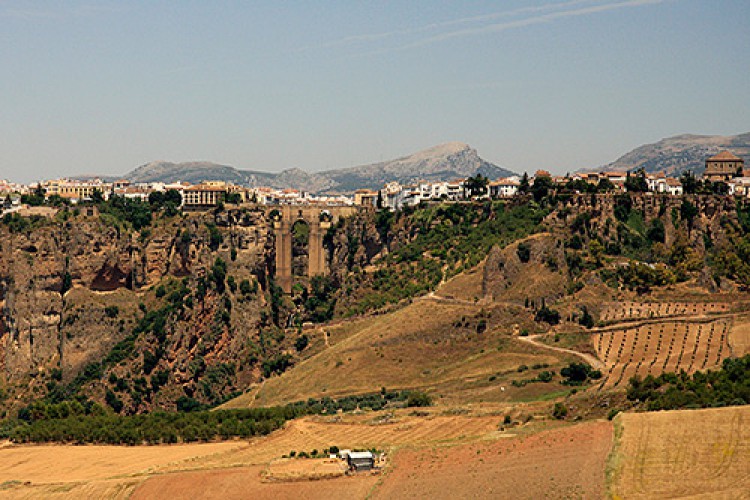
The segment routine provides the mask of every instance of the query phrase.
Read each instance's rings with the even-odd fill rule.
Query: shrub
[[[535,321],[540,322],[545,322],[551,325],[557,325],[560,321],[560,316],[559,312],[553,309],[549,308],[545,305],[540,309],[537,312],[535,316]]]
[[[568,414],[568,408],[562,403],[555,403],[553,411],[553,417],[560,420],[564,419]]]
[[[309,337],[305,334],[304,334],[297,338],[295,342],[295,347],[298,352],[302,351],[308,346],[309,342]]]
[[[594,326],[595,322],[592,316],[589,312],[587,307],[583,305],[582,310],[582,315],[579,320],[579,324],[585,327],[590,329]]]
[[[538,376],[538,380],[542,382],[547,383],[551,381],[553,377],[553,372],[549,371],[542,371]]]
[[[531,251],[531,247],[526,243],[522,242],[518,244],[517,253],[519,260],[523,263],[527,263],[530,261]]]
[[[419,391],[412,391],[408,393],[407,402],[407,407],[421,407],[430,406],[432,403],[432,399],[427,393]]]

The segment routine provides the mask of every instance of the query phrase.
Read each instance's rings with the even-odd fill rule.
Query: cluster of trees
[[[267,434],[280,427],[288,420],[311,414],[328,414],[362,408],[377,410],[396,404],[412,407],[431,405],[431,398],[425,393],[418,391],[387,391],[383,388],[379,393],[351,396],[334,400],[330,398],[313,399],[276,407],[252,409],[207,411],[205,407],[188,398],[181,400],[180,411],[171,413],[163,412],[126,416],[113,414],[97,404],[81,396],[73,400],[56,403],[38,401],[21,410],[17,418],[4,421],[0,431],[0,439],[10,439],[16,442],[47,442],[125,444],[130,445],[206,441],[236,437],[244,438]]]
[[[548,307],[546,304],[546,300],[542,297],[541,306],[538,310],[537,308],[534,318],[536,322],[545,322],[551,325],[556,325],[560,323],[561,317],[560,313],[556,310]]]
[[[337,300],[335,294],[339,287],[339,285],[334,276],[317,275],[311,279],[309,293],[306,288],[302,298],[306,315],[306,319],[313,322],[320,323],[333,319]]]
[[[175,190],[168,190],[164,192],[151,192],[147,201],[115,195],[110,196],[107,201],[99,190],[94,190],[90,202],[97,206],[102,214],[106,214],[118,222],[125,223],[137,231],[150,225],[152,221],[152,213],[162,211],[165,215],[170,217],[178,214],[182,199],[181,194]],[[46,196],[46,191],[39,183],[32,192],[21,196],[21,203],[27,204],[31,206],[47,206],[62,207],[70,205],[70,201],[57,195]]]
[[[718,371],[696,372],[690,375],[683,371],[679,373],[665,373],[656,377],[649,375],[642,379],[637,376],[630,379],[627,394],[628,399],[642,403],[649,411],[689,408],[701,408],[750,404],[750,354],[740,358],[726,358]]]
[[[165,210],[165,215],[170,217],[179,214],[179,208],[182,203],[182,196],[178,191],[170,189],[163,192],[155,191],[149,194],[148,202],[152,210],[156,211],[161,210]]]
[[[122,444],[131,445],[205,441],[235,437],[248,437],[267,434],[283,425],[285,421],[302,415],[294,406],[239,410],[180,412],[175,413],[157,412],[140,415],[124,416],[109,414],[100,409],[90,413],[76,413],[55,415],[50,411],[43,413],[25,413],[18,419],[6,422],[0,432],[0,437],[19,442],[48,442]]]
[[[625,286],[640,293],[645,293],[655,286],[662,286],[676,283],[677,278],[674,272],[665,264],[652,264],[630,261],[627,266],[618,268],[616,274],[619,281]]]
[[[381,392],[348,396],[337,399],[326,397],[318,399],[314,398],[289,404],[298,409],[302,408],[307,412],[313,414],[334,414],[340,410],[345,412],[367,408],[376,411],[390,406],[423,407],[432,405],[432,399],[426,392],[409,390],[399,391],[389,391],[382,387]]]
[[[11,233],[24,233],[29,232],[39,227],[49,224],[49,220],[43,216],[33,215],[29,217],[23,217],[16,213],[8,213],[3,216],[1,220],[4,225],[8,227]]]
[[[729,185],[721,181],[713,182],[707,179],[703,180],[696,178],[694,174],[690,171],[686,171],[679,177],[685,194],[712,194],[725,195],[729,193]]]
[[[602,373],[598,370],[593,369],[591,366],[585,363],[571,363],[566,367],[565,367],[560,370],[560,375],[566,379],[562,383],[565,385],[571,385],[575,386],[584,384],[587,380],[594,380],[601,379]]]

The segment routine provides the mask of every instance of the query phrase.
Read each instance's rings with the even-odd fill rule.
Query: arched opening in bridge
[[[310,226],[305,220],[300,218],[293,224],[291,229],[292,243],[292,275],[295,283],[300,282],[306,283],[309,272],[310,240]]]

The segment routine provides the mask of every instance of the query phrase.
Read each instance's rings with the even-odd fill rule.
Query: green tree
[[[537,176],[534,178],[534,182],[531,188],[531,192],[536,202],[539,202],[543,199],[547,197],[550,191],[554,188],[554,184],[551,178],[545,175],[543,176]]]
[[[691,170],[686,170],[680,177],[680,181],[682,185],[683,189],[683,193],[688,194],[693,194],[699,191],[701,183],[694,175]]]
[[[469,192],[470,196],[482,196],[487,193],[487,188],[489,181],[489,179],[478,172],[474,177],[468,177],[465,183],[465,187]]]
[[[625,183],[625,187],[628,192],[649,192],[648,183],[646,177],[645,169],[641,168],[635,172],[635,175],[633,175],[628,171],[627,176]]]
[[[521,178],[519,185],[519,193],[520,193],[524,194],[529,192],[530,188],[529,175],[525,172],[524,172]]]

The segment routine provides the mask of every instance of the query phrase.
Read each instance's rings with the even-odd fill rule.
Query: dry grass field
[[[246,498],[251,492],[254,498],[292,498],[301,496],[321,498],[338,493],[361,499],[375,484],[378,478],[363,476],[307,481],[282,482],[269,480],[269,472],[276,463],[277,473],[291,472],[298,466],[292,461],[278,460],[291,451],[321,450],[332,445],[353,448],[401,449],[442,448],[512,439],[515,434],[535,432],[542,423],[532,423],[504,432],[497,430],[502,417],[493,414],[451,415],[434,408],[424,416],[412,415],[409,410],[328,417],[310,417],[289,422],[286,427],[268,436],[251,440],[208,444],[127,447],[113,446],[5,446],[0,449],[0,497],[17,498],[124,498],[135,491],[134,498],[194,498],[197,490],[206,498]],[[309,464],[315,465],[318,461],[310,459]]]
[[[488,384],[489,377],[513,373],[521,365],[547,364],[551,366],[561,365],[566,355],[523,344],[511,338],[512,326],[518,320],[514,312],[502,307],[484,309],[472,302],[437,298],[422,298],[395,312],[326,327],[328,346],[300,362],[292,369],[279,376],[267,379],[255,392],[228,403],[224,407],[270,406],[313,397],[338,397],[351,394],[377,392],[383,387],[390,389],[419,388],[444,397],[446,402],[465,401],[507,401],[519,393],[500,390],[500,382]],[[479,334],[475,327],[483,310],[492,316],[487,321],[489,328]]]
[[[613,498],[720,498],[733,499],[750,498],[750,406],[646,413],[625,413],[616,418],[618,428],[615,450],[610,459],[610,491]]]
[[[549,414],[549,408],[537,403],[499,407],[482,405],[466,414],[455,414],[449,409],[436,407],[423,411],[370,412],[298,419],[268,436],[247,441],[150,447],[88,446],[3,446],[0,450],[0,498],[192,498],[283,498],[328,498],[339,495],[355,498],[604,498],[607,486],[615,498],[668,498],[692,496],[718,498],[742,498],[750,488],[750,435],[748,431],[749,407],[650,413],[622,414],[615,419],[616,433],[610,421],[598,420],[568,424],[547,418],[500,430],[505,412],[518,416],[519,406],[528,414]],[[332,445],[354,448],[375,448],[387,452],[387,466],[382,474],[324,478],[339,475],[326,460],[281,459],[291,451],[321,450]]]
[[[632,376],[658,375],[664,372],[676,372],[684,369],[687,373],[719,367],[724,358],[731,356],[729,338],[732,325],[731,319],[724,318],[711,321],[675,321],[653,322],[602,331],[593,335],[594,346],[598,356],[605,364],[608,369],[600,388],[609,389],[625,387]]]

